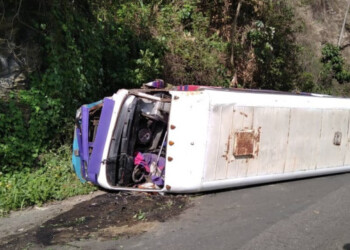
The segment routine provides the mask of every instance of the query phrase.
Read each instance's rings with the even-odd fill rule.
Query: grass
[[[138,220],[142,220],[146,219],[146,213],[144,212],[140,209],[138,212],[139,213],[136,213],[133,217],[133,218]]]
[[[12,210],[22,209],[22,208],[33,205],[41,205],[45,202],[53,200],[62,200],[69,197],[82,194],[86,194],[96,189],[97,188],[87,184],[82,184],[78,179],[72,169],[71,158],[71,151],[70,146],[67,145],[62,147],[58,150],[49,152],[41,156],[41,163],[44,165],[35,169],[23,169],[23,171],[4,174],[0,173],[0,216],[3,216]]]

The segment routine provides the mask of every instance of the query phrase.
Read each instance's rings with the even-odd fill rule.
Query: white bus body
[[[138,98],[144,98],[150,101],[161,101],[160,97],[152,96],[152,92],[119,90],[112,98],[115,102],[103,150],[103,154],[97,178],[97,184],[107,189],[116,190],[134,190],[179,193],[189,193],[229,188],[330,174],[348,172],[350,168],[350,99],[325,96],[305,95],[296,95],[273,92],[245,91],[218,89],[200,88],[195,91],[165,91],[169,96],[170,111],[167,122],[164,184],[160,187],[150,189],[135,185],[127,186],[111,185],[108,180],[108,171],[106,171],[106,160],[110,151],[111,139],[121,111],[121,107],[128,96],[133,95]]]

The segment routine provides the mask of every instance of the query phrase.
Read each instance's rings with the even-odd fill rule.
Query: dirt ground
[[[0,238],[0,249],[17,249],[40,248],[55,245],[64,245],[74,241],[86,239],[109,240],[113,239],[117,240],[121,237],[128,237],[151,230],[157,226],[157,223],[163,222],[175,216],[179,215],[182,211],[190,206],[189,197],[180,195],[166,195],[139,193],[105,193],[88,200],[83,201],[73,206],[70,210],[60,213],[54,217],[42,223],[37,223],[33,222],[31,229],[20,228],[16,232]],[[28,212],[29,217],[31,212]],[[6,222],[11,224],[11,221]]]

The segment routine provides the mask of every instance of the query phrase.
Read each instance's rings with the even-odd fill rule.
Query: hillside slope
[[[297,36],[297,43],[302,46],[301,62],[305,72],[310,72],[313,76],[315,82],[319,82],[322,72],[321,56],[322,47],[328,43],[336,45],[338,44],[339,37],[343,22],[348,1],[346,0],[292,0],[291,5],[293,7],[296,19],[301,26],[301,32]],[[343,37],[340,46],[342,55],[346,64],[350,65],[350,16],[348,16]],[[349,95],[347,84],[339,85],[337,82],[333,81],[334,90],[332,94]]]

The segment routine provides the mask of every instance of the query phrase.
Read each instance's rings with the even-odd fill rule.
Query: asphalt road
[[[181,249],[277,249],[350,249],[350,174],[343,174],[317,178],[252,187],[206,194],[193,198],[194,206],[185,211],[180,217],[160,224],[154,230],[141,235],[119,240],[99,242],[93,241],[77,242],[70,245],[87,249],[164,249],[168,250]]]

